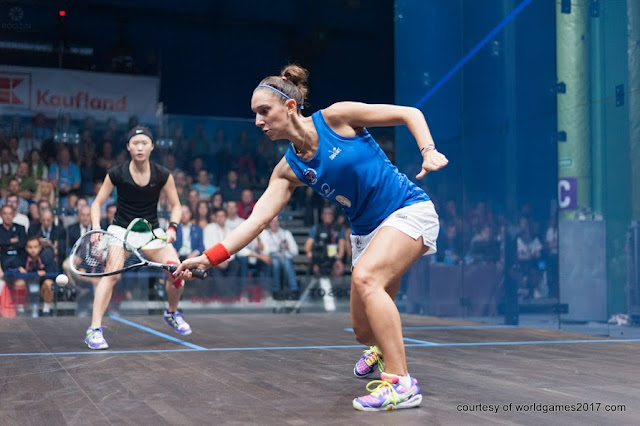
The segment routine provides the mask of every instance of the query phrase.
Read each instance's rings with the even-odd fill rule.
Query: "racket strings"
[[[112,235],[99,233],[100,239],[95,239],[95,233],[86,233],[76,244],[70,258],[72,267],[78,271],[86,274],[99,275],[126,268],[135,265],[140,264],[142,260],[133,252],[126,249],[122,241]]]

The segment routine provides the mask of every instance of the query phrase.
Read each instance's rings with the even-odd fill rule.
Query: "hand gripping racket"
[[[76,275],[88,277],[99,277],[119,274],[125,271],[146,267],[162,269],[173,273],[179,265],[173,264],[165,264],[147,260],[138,250],[143,247],[150,248],[151,243],[156,237],[149,238],[136,235],[134,239],[136,243],[145,240],[140,248],[131,245],[126,241],[111,233],[101,230],[93,230],[84,234],[74,245],[70,257],[70,267]],[[203,270],[196,269],[192,271],[194,278],[206,278],[209,274]]]

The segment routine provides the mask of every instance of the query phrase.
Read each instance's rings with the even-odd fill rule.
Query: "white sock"
[[[407,388],[412,386],[412,382],[411,378],[409,374],[407,374],[403,376],[398,376],[399,378],[399,382],[403,387],[407,387]]]
[[[52,306],[51,303],[45,303],[47,302],[43,303],[43,313],[49,313],[51,309]]]

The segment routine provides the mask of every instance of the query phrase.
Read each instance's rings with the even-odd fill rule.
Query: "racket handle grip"
[[[208,273],[206,270],[196,269],[192,269],[191,272],[193,276],[193,277],[201,279],[208,277]],[[171,272],[175,272],[177,270],[178,266],[179,265],[175,265],[171,264],[173,265],[167,265],[167,269]]]
[[[208,276],[208,272],[206,270],[196,269],[191,270],[191,271],[194,277],[201,279],[203,279],[207,277]]]

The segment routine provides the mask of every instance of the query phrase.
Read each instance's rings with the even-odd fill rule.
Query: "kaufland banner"
[[[0,65],[0,114],[30,114],[43,113],[47,116],[54,117],[68,113],[74,118],[81,119],[91,115],[100,120],[112,117],[119,121],[125,122],[134,115],[143,120],[153,120],[158,106],[159,79],[155,77],[123,75],[48,68],[20,67]]]

